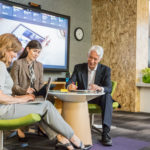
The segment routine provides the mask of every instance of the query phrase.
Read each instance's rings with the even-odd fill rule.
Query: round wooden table
[[[65,120],[73,129],[75,133],[82,141],[85,145],[89,144],[92,145],[92,140],[91,133],[89,116],[88,107],[87,101],[88,101],[97,97],[104,94],[105,93],[99,92],[78,92],[67,92],[53,91],[49,91],[49,94],[55,96],[63,101],[62,111],[62,115]]]

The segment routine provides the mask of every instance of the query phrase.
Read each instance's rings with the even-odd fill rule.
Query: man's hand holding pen
[[[74,83],[73,81],[72,84],[69,85],[68,88],[69,91],[73,90],[77,90],[77,87]]]

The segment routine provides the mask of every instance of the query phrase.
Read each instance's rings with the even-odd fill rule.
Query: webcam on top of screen
[[[41,9],[41,5],[31,2],[29,2],[28,5],[34,8],[36,8]]]

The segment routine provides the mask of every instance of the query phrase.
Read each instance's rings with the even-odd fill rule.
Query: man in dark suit
[[[66,85],[69,91],[70,90],[74,90],[78,89],[80,90],[87,89],[92,90],[101,91],[105,92],[105,95],[103,95],[97,98],[90,101],[88,102],[90,103],[94,103],[99,105],[102,109],[102,124],[103,128],[102,139],[102,144],[106,146],[110,146],[112,145],[112,141],[110,136],[109,133],[111,125],[112,119],[112,100],[111,93],[112,89],[111,76],[111,69],[108,67],[104,65],[99,63],[103,56],[103,49],[101,46],[95,45],[91,47],[88,53],[88,63],[86,63],[75,65],[73,73],[70,79],[67,83]],[[76,85],[75,83],[77,83],[77,87]]]

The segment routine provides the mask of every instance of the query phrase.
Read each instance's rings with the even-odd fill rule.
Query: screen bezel
[[[68,36],[67,41],[67,59],[66,57],[67,61],[65,70],[64,68],[44,68],[44,71],[49,72],[49,71],[58,72],[68,72],[69,70],[69,59],[70,43],[70,16],[65,15],[57,13],[42,9],[34,7],[31,7],[31,6],[18,3],[10,1],[5,1],[7,0],[3,1],[5,0],[0,0],[1,3],[6,4],[12,6],[16,6],[20,7],[24,9],[28,9],[34,11],[34,12],[45,13],[49,15],[51,15],[64,18],[68,20],[68,33],[67,38]]]

